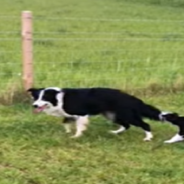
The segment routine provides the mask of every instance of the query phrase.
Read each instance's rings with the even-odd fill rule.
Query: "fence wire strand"
[[[76,17],[78,18],[74,17],[46,17],[34,16],[34,19],[39,20],[45,21],[62,20],[79,21],[90,21],[107,22],[139,22],[137,23],[142,22],[156,22],[161,23],[159,22],[165,23],[163,22],[167,23],[171,23],[175,22],[182,23],[184,22],[184,20],[175,20],[159,19],[160,20],[156,19],[122,19],[116,18],[118,19],[114,18],[115,19],[109,18],[101,18],[95,19],[97,18],[83,17]]]

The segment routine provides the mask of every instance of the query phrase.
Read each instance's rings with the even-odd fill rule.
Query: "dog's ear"
[[[44,88],[31,88],[26,91],[35,99],[37,99],[40,93]]]
[[[36,91],[40,91],[44,89],[45,88],[31,88],[26,91],[31,93]]]
[[[38,89],[35,88],[30,88],[26,91],[32,93],[34,91]]]

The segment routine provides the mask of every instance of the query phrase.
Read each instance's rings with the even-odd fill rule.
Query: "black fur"
[[[35,88],[31,88],[26,91],[29,93],[30,93],[34,100],[37,100],[41,91],[42,90],[45,88],[38,88],[40,89]]]

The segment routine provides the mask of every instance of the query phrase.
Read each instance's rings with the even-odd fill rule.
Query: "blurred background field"
[[[88,87],[97,86],[103,86],[114,87],[130,91],[146,91],[155,93],[161,91],[171,91],[183,90],[184,84],[183,73],[184,75],[183,64],[184,29],[183,22],[184,14],[182,1],[164,1],[152,0],[144,2],[142,1],[115,1],[109,0],[105,1],[79,1],[71,0],[62,2],[55,0],[51,2],[37,1],[14,1],[13,6],[10,0],[6,0],[1,9],[0,20],[1,27],[0,34],[0,45],[1,65],[0,69],[1,81],[1,88],[6,91],[6,89],[14,90],[22,85],[21,79],[22,75],[21,20],[21,11],[26,10],[32,11],[33,15],[33,28],[34,78],[34,86]]]

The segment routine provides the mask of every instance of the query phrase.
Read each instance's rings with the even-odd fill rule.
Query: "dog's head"
[[[56,87],[50,87],[48,88],[31,88],[27,90],[31,95],[34,101],[32,105],[33,105],[34,109],[34,112],[38,113],[47,110],[45,109],[49,109],[58,105],[59,97],[60,92],[61,94],[61,89]]]

